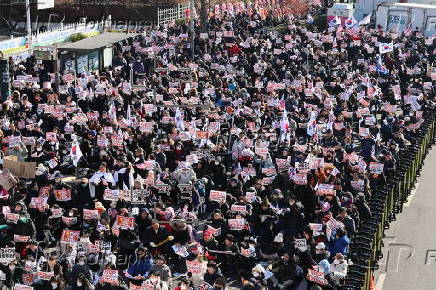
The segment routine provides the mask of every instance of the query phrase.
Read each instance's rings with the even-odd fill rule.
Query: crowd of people
[[[230,287],[245,289],[331,289],[341,285],[349,263],[349,246],[360,225],[372,217],[368,202],[372,189],[381,185],[396,169],[399,152],[413,143],[416,130],[434,111],[434,42],[413,31],[399,34],[363,26],[351,29],[336,25],[319,32],[315,26],[291,17],[280,20],[242,12],[209,17],[207,34],[197,31],[193,54],[187,25],[167,25],[118,44],[112,66],[99,71],[82,72],[75,78],[64,77],[56,94],[46,82],[55,82],[44,66],[32,57],[23,62],[9,64],[15,88],[0,110],[3,165],[8,160],[36,163],[35,178],[20,178],[14,183],[2,183],[0,201],[3,210],[0,216],[0,278],[3,289],[31,286],[35,289],[223,289]],[[381,55],[380,44],[393,42],[394,48]],[[280,31],[266,28],[279,22],[283,24]]]

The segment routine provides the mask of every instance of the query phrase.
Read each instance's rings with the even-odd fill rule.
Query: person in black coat
[[[3,282],[3,284],[11,289],[13,288],[13,284],[16,283],[21,283],[22,279],[23,269],[18,267],[16,261],[11,261],[8,265],[0,264],[0,269],[5,275],[5,279]]]
[[[372,216],[371,210],[370,209],[365,200],[365,197],[363,193],[359,193],[356,197],[355,203],[358,213],[359,213],[360,221],[363,222],[370,219]]]
[[[220,270],[215,262],[212,261],[207,264],[207,269],[205,273],[204,274],[204,281],[209,284],[212,285],[214,285],[215,281],[220,278],[223,277]]]
[[[349,237],[352,237],[356,230],[356,226],[354,220],[349,216],[348,215],[347,208],[343,207],[341,207],[339,211],[339,216],[338,214],[337,220],[343,223],[347,232]]]
[[[224,251],[228,253],[219,254],[220,259],[222,262],[221,267],[223,271],[224,275],[230,275],[234,274],[234,269],[238,269],[238,265],[239,265],[237,257],[239,256],[240,252],[238,246],[235,242],[235,238],[232,234],[228,234],[225,238],[224,243],[220,248],[220,251]]]
[[[146,229],[151,226],[152,222],[152,219],[147,208],[142,208],[139,215],[135,217],[135,222],[138,228],[139,238],[142,243],[144,243],[146,238],[145,237]]]
[[[296,264],[294,257],[293,257],[286,253],[282,256],[280,260],[267,267],[274,273],[275,278],[276,278],[278,283],[282,285],[283,289],[296,289],[300,283],[300,282],[304,280],[304,277],[302,268]]]
[[[86,264],[86,257],[84,256],[80,256],[77,263],[72,267],[70,278],[73,282],[77,280],[82,277],[87,278],[85,279],[91,280],[92,276],[91,275],[91,271],[90,267]]]
[[[162,254],[167,254],[171,253],[169,243],[163,241],[169,241],[173,239],[169,234],[168,230],[164,226],[160,226],[157,220],[153,220],[151,226],[147,228],[143,236],[144,241],[143,242],[144,246],[150,249],[153,249],[154,252],[158,252]]]

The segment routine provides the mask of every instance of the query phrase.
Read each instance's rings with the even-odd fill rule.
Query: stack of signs
[[[113,285],[118,285],[118,270],[104,269],[102,275],[100,279],[100,282],[104,283],[115,284]]]
[[[15,248],[10,247],[8,248],[0,248],[0,263],[5,263],[5,264],[9,263],[14,260],[15,260]]]

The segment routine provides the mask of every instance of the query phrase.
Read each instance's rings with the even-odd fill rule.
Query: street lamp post
[[[29,45],[30,48],[31,46],[32,38],[31,21],[30,4],[30,0],[26,0],[26,17],[27,23],[26,21],[27,27],[27,37],[28,37],[27,41]]]
[[[192,57],[192,61],[194,61],[195,51],[194,46],[195,36],[195,32],[194,25],[195,27],[194,18],[194,9],[195,5],[194,1],[196,0],[190,0],[190,21],[191,39],[191,43]]]

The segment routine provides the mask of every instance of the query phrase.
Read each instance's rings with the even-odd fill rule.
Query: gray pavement
[[[397,215],[397,220],[391,223],[390,229],[385,232],[386,238],[384,239],[383,258],[380,262],[380,270],[376,274],[377,290],[398,290],[407,289],[432,290],[436,289],[436,228],[435,224],[436,218],[436,150],[432,150],[427,156],[424,167],[417,181],[416,187],[405,205],[403,212]]]

